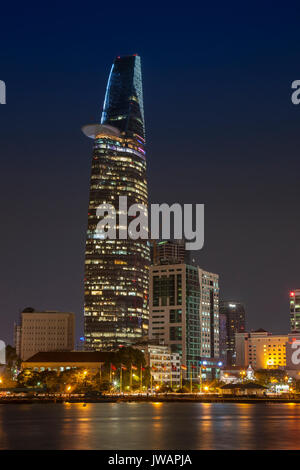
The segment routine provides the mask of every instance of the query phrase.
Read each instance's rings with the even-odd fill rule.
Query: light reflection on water
[[[0,449],[210,449],[300,449],[300,404],[270,404],[200,403],[119,403],[71,404],[0,405]]]

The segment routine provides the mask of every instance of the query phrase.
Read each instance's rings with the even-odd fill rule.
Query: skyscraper
[[[104,239],[96,230],[99,219],[96,212],[99,205],[108,203],[114,205],[118,218],[119,214],[119,196],[127,196],[127,206],[140,203],[147,205],[148,197],[146,173],[144,114],[140,56],[135,55],[116,58],[112,66],[108,81],[101,120],[101,124],[85,126],[82,131],[94,140],[94,145],[91,174],[85,264],[85,304],[84,308],[85,330],[85,348],[91,350],[108,349],[131,343],[148,332],[148,300],[150,248],[146,240],[119,239],[119,226],[117,218],[117,236],[116,240]]]
[[[236,365],[236,356],[235,337],[236,333],[243,332],[245,331],[245,311],[244,306],[240,302],[232,301],[227,301],[221,300],[220,303],[219,316],[220,314],[220,327],[221,341],[220,341],[222,349],[220,352],[220,357],[224,358],[225,356],[225,361],[228,366]]]
[[[156,265],[159,264],[180,264],[185,263],[188,258],[188,253],[185,249],[185,240],[165,240],[159,241],[153,240],[151,245],[152,251],[152,264]]]
[[[179,353],[183,363],[187,368],[187,372],[183,374],[198,380],[200,372],[200,364],[205,362],[207,366],[205,370],[210,374],[210,365],[214,359],[219,362],[219,278],[218,274],[211,273],[200,268],[182,263],[167,264],[154,265],[150,267],[150,289],[149,294],[150,302],[149,306],[150,314],[149,337],[163,344],[170,346],[173,353]]]
[[[300,289],[296,289],[290,292],[290,327],[291,331],[300,331]]]

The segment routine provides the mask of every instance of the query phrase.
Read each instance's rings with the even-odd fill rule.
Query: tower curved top
[[[145,138],[144,111],[143,104],[143,90],[142,85],[141,62],[140,56],[135,54],[130,56],[117,57],[114,61],[110,73],[107,85],[101,121],[102,124],[109,124],[115,126],[128,137],[140,136],[143,140]]]

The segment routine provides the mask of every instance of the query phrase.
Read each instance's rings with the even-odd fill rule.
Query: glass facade
[[[201,358],[201,312],[200,314],[201,290],[198,268],[191,266],[186,266],[186,364],[188,368],[196,378],[199,374],[199,362]],[[196,369],[192,368],[196,366]]]
[[[219,279],[217,274],[205,271],[198,267],[185,264],[155,265],[150,267],[150,337],[170,346],[173,353],[179,353],[184,364],[187,368],[186,376],[195,379],[199,378],[201,361],[219,357]]]
[[[296,290],[290,292],[290,327],[291,331],[295,331],[299,332],[300,330],[300,289],[296,289]]]
[[[109,77],[101,120],[102,126],[97,126],[98,132],[94,137],[94,145],[91,174],[85,264],[85,304],[84,309],[85,331],[85,347],[89,350],[100,350],[113,348],[131,343],[148,332],[148,303],[150,248],[147,240],[118,239],[119,196],[127,196],[127,207],[140,203],[148,205],[148,196],[146,176],[145,139],[143,101],[140,56],[117,57],[114,62]],[[115,207],[117,216],[117,236],[115,240],[101,239],[96,230],[99,219],[97,212],[98,205],[110,203]],[[128,216],[128,223],[133,219]]]
[[[220,312],[221,318],[224,322],[224,316],[225,318],[225,329],[226,330],[222,329],[222,349],[220,352],[220,356],[225,356],[225,361],[228,366],[232,366],[236,365],[236,354],[235,333],[245,332],[245,309],[243,304],[239,302],[233,301],[220,301]]]

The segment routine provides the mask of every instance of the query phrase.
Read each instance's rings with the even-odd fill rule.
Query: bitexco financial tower
[[[147,240],[116,239],[114,240],[101,238],[96,230],[99,217],[95,214],[99,205],[107,203],[114,205],[118,214],[119,196],[127,196],[127,206],[139,203],[148,204],[148,196],[146,174],[145,143],[145,133],[141,68],[141,62],[138,54],[116,58],[112,66],[108,81],[101,120],[101,124],[85,126],[83,130],[85,134],[94,139],[90,185],[90,189],[85,259],[85,299],[84,312],[85,334],[85,348],[89,350],[111,349],[117,346],[129,344],[148,332],[148,302],[149,280],[150,249]]]

